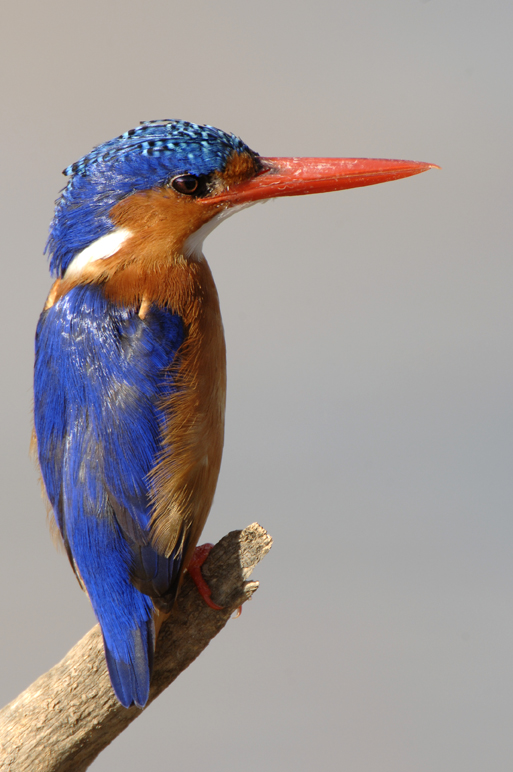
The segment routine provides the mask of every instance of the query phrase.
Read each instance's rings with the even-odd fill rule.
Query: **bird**
[[[226,351],[218,294],[202,249],[204,239],[224,218],[256,202],[272,198],[333,191],[379,183],[417,174],[435,166],[420,162],[373,159],[261,157],[236,136],[210,126],[169,119],[146,122],[97,147],[62,172],[69,179],[56,202],[45,251],[54,280],[37,326],[34,374],[34,442],[44,488],[57,529],[76,577],[89,598],[102,631],[106,663],[114,693],[122,706],[143,708],[148,700],[158,622],[172,611],[185,569],[192,566],[199,539],[213,501],[222,457],[226,392]],[[204,591],[205,601],[217,607]]]

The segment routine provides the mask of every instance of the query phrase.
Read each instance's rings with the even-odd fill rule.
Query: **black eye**
[[[187,195],[191,195],[198,192],[199,184],[198,178],[192,175],[186,175],[176,176],[171,182],[171,186],[178,192]]]

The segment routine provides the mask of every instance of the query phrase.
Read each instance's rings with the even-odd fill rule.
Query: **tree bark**
[[[134,706],[127,710],[118,703],[111,688],[104,657],[101,632],[98,624],[72,648],[63,660],[38,679],[16,699],[0,711],[0,770],[12,772],[81,772],[89,767],[98,754],[143,711]],[[236,608],[251,598],[259,583],[246,581],[256,565],[271,548],[272,538],[256,522],[244,530],[231,532],[215,545],[202,568],[203,575],[212,590],[212,599],[224,608],[220,611],[210,609],[201,598],[187,573],[171,617],[163,623],[158,639],[148,705],[200,654],[210,641],[225,625]]]

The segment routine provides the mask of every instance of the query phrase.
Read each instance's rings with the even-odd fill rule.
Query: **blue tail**
[[[105,655],[111,683],[117,698],[124,707],[129,708],[133,703],[143,709],[148,699],[153,662],[154,640],[154,630],[153,619],[142,624],[139,628],[130,632],[129,637],[130,658],[128,662],[123,660],[108,645],[104,637],[104,643]]]
[[[87,515],[75,518],[72,528],[67,533],[71,545],[75,563],[88,593],[102,631],[106,658],[112,685],[119,701],[127,708],[134,704],[144,707],[148,699],[155,639],[153,617],[154,606],[151,598],[134,587],[131,578],[132,549],[124,539],[117,523],[108,518],[98,519]]]

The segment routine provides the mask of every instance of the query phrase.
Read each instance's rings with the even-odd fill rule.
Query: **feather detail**
[[[51,540],[57,550],[66,553],[67,551],[53,511],[52,505],[48,496],[38,458],[38,449],[36,432],[33,426],[29,448],[29,456],[35,465],[37,469],[42,498],[44,503]],[[79,578],[79,584],[83,587]]]
[[[61,280],[57,279],[53,284],[51,288],[48,296],[43,310],[45,311],[52,307],[56,301],[62,296],[61,287]]]
[[[143,297],[140,307],[138,311],[138,315],[140,319],[144,319],[147,315],[149,311],[151,306],[151,302],[145,297]]]

